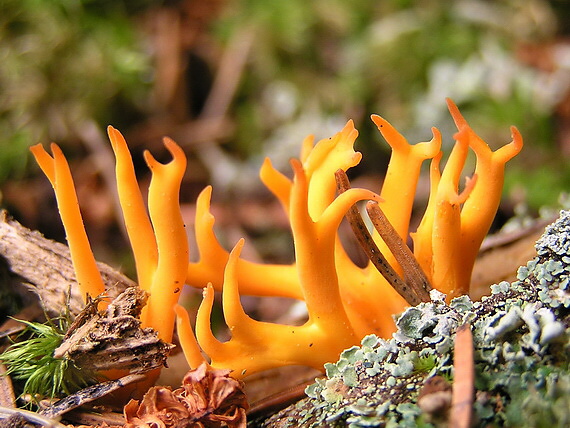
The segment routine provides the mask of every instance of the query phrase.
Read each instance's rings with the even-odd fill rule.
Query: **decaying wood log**
[[[10,217],[3,209],[0,213],[0,256],[4,258],[12,272],[23,278],[23,283],[38,295],[48,313],[59,315],[62,309],[66,305],[69,292],[71,292],[69,303],[70,311],[74,314],[79,313],[84,306],[77,283],[70,256],[69,248],[62,244],[45,238],[41,233],[27,229]],[[97,262],[98,267],[107,290],[108,297],[113,299],[128,287],[135,286],[134,282],[104,263]]]

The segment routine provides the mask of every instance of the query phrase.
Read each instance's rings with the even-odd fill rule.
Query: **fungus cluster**
[[[567,426],[570,421],[570,315],[570,211],[562,211],[557,221],[547,228],[535,246],[539,255],[518,270],[518,279],[511,283],[505,281],[491,286],[491,294],[474,303],[465,295],[447,302],[442,294],[433,289],[431,301],[408,308],[397,318],[397,332],[388,340],[372,335],[364,337],[359,346],[354,346],[342,352],[337,362],[325,364],[326,376],[306,388],[307,398],[259,423],[259,426],[280,426],[289,423],[310,427],[333,426],[368,426],[409,427],[446,425],[451,407],[451,384],[461,383],[455,356],[462,351],[456,343],[457,333],[461,327],[472,329],[474,385],[476,392],[469,405],[473,410],[473,423],[477,426],[515,426],[520,427]]]
[[[432,286],[452,298],[469,292],[469,281],[476,254],[497,210],[502,191],[504,165],[523,148],[521,136],[515,128],[511,128],[513,141],[494,152],[469,126],[451,100],[448,108],[458,129],[455,145],[442,172],[438,167],[442,157],[440,132],[434,128],[432,141],[411,145],[383,118],[374,115],[372,119],[392,149],[391,160],[380,193],[356,187],[337,194],[335,172],[345,171],[359,163],[361,156],[353,147],[358,134],[351,120],[336,136],[315,143],[310,136],[303,142],[300,159],[292,159],[293,179],[277,171],[267,158],[260,171],[261,180],[280,202],[289,218],[295,249],[295,263],[291,265],[263,265],[240,259],[243,239],[228,253],[214,235],[214,218],[210,212],[211,187],[204,188],[197,201],[195,231],[200,257],[197,263],[189,263],[187,236],[181,216],[178,195],[187,160],[180,147],[169,138],[163,141],[173,158],[169,164],[158,163],[147,151],[144,157],[152,173],[147,205],[143,202],[126,142],[118,131],[109,126],[108,133],[115,153],[118,192],[126,227],[135,258],[139,286],[151,295],[141,317],[143,326],[156,329],[161,339],[170,342],[176,322],[182,348],[191,367],[199,367],[206,353],[212,367],[233,369],[233,376],[239,377],[279,365],[298,364],[321,368],[324,363],[336,360],[341,351],[356,344],[369,333],[387,337],[396,330],[392,316],[405,310],[406,302],[371,264],[362,268],[353,263],[339,242],[337,230],[342,219],[356,202],[366,200],[377,202],[398,236],[406,242],[414,197],[422,163],[431,158],[431,186],[429,202],[420,225],[412,236],[414,244],[413,254]],[[36,160],[54,187],[82,295],[96,296],[105,291],[82,222],[68,165],[60,149],[53,143],[51,157],[40,144],[31,148]],[[243,310],[238,296],[246,295],[289,297],[305,301],[309,319],[301,326],[279,325],[253,320]],[[224,316],[233,337],[224,344],[213,336],[209,320],[215,291],[222,291]],[[184,283],[205,289],[193,331],[187,311],[177,303]],[[476,153],[477,163],[473,176],[461,192],[459,184],[469,149]],[[406,273],[375,231],[372,238],[393,269],[406,279]]]

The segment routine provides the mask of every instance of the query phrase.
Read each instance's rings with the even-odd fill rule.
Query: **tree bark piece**
[[[0,254],[6,261],[12,272],[23,278],[23,283],[39,297],[48,313],[59,315],[67,304],[69,297],[69,309],[74,314],[78,314],[85,305],[80,295],[68,247],[60,243],[45,238],[41,233],[27,229],[10,217],[3,209],[0,213]],[[100,272],[106,287],[108,297],[113,299],[128,287],[137,285],[131,280],[104,263],[97,263]]]

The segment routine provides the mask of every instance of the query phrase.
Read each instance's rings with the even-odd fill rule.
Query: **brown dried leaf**
[[[124,408],[124,413],[126,421],[125,428],[159,427],[162,428],[170,427],[175,428],[181,428],[194,425],[189,424],[191,416],[189,411],[178,399],[170,389],[165,387],[155,386],[150,389],[144,396],[141,402],[130,400]]]
[[[200,367],[187,373],[183,380],[183,386],[173,391],[165,387],[153,387],[145,395],[140,403],[132,399],[124,408],[126,423],[125,428],[142,428],[151,427],[169,428],[198,427],[211,428],[225,426],[232,428],[246,428],[246,412],[248,405],[243,388],[243,384],[239,381],[229,377],[230,370],[220,370],[212,369],[203,363]]]

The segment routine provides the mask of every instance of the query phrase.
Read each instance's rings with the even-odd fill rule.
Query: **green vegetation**
[[[129,111],[134,112],[143,105],[148,95],[149,58],[144,52],[128,14],[131,10],[126,2],[60,0],[45,2],[34,0],[5,0],[0,7],[0,57],[2,61],[0,76],[0,182],[12,176],[22,176],[28,157],[28,147],[40,141],[55,141],[65,143],[76,138],[87,122],[92,121],[102,124],[121,122]]]
[[[95,379],[94,374],[88,371],[77,368],[71,360],[54,358],[53,353],[61,343],[65,333],[67,322],[61,321],[60,326],[51,321],[45,324],[34,322],[19,321],[27,325],[22,335],[27,338],[13,344],[4,352],[0,356],[0,361],[7,366],[7,373],[13,380],[24,382],[22,395],[30,395],[32,400],[48,397],[52,398],[70,394],[93,383]]]

